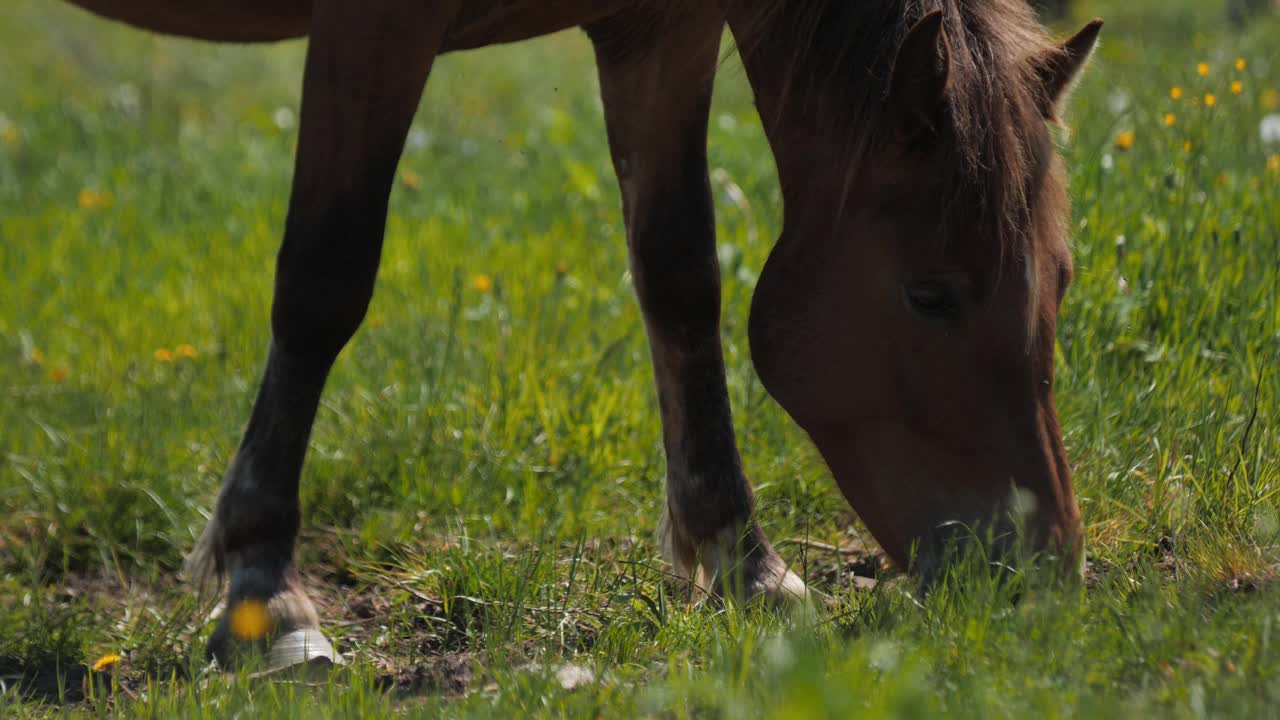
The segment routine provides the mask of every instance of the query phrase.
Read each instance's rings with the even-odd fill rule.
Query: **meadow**
[[[374,306],[332,373],[303,475],[300,561],[331,635],[352,663],[317,682],[269,682],[207,673],[203,650],[214,598],[196,597],[179,575],[246,422],[268,343],[271,273],[288,197],[304,44],[220,46],[150,36],[46,0],[8,0],[0,31],[0,715],[198,717],[727,717],[1280,717],[1280,96],[1280,13],[1232,30],[1217,3],[1080,0],[1058,35],[1099,14],[1107,20],[1102,47],[1071,102],[1061,144],[1071,175],[1076,282],[1065,301],[1058,340],[1057,398],[1087,531],[1088,569],[1083,583],[1031,568],[1001,582],[963,565],[926,596],[881,558],[804,435],[769,398],[752,371],[745,331],[753,282],[781,225],[776,176],[741,68],[727,40],[709,139],[724,287],[723,335],[738,436],[765,530],[821,597],[799,611],[692,603],[663,567],[655,540],[664,464],[647,344],[626,265],[619,199],[607,153],[589,44],[579,32],[446,57],[437,63],[398,172]]]

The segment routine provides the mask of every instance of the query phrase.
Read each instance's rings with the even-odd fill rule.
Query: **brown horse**
[[[220,41],[262,41],[309,35],[295,175],[276,277],[270,354],[252,416],[188,570],[197,578],[229,578],[229,608],[265,607],[269,613],[272,664],[336,659],[293,567],[299,476],[322,389],[334,359],[362,320],[374,288],[390,188],[405,137],[435,57],[444,51],[514,41],[582,25],[595,45],[612,157],[621,189],[631,263],[652,349],[668,469],[662,544],[675,569],[712,591],[785,597],[806,592],[752,519],[755,504],[734,440],[719,333],[720,290],[706,155],[707,121],[720,44],[726,21],[738,44],[777,165],[785,207],[784,229],[761,274],[749,319],[752,356],[766,389],[812,437],[847,498],[891,558],[927,576],[936,572],[957,526],[1000,537],[1018,526],[1034,547],[1071,555],[1080,552],[1081,524],[1053,403],[1053,351],[1058,307],[1071,276],[1064,173],[1047,127],[1094,45],[1101,23],[1096,20],[1061,46],[1045,41],[1025,0],[386,0],[367,3],[324,0],[74,0],[97,13],[152,30]],[[241,646],[225,616],[210,639],[210,651],[225,667]]]

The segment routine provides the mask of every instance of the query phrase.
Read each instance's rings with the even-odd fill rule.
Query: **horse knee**
[[[702,186],[685,184],[687,190],[666,193],[656,201],[633,204],[633,220],[629,229],[629,242],[634,283],[648,322],[664,332],[700,338],[718,334],[720,307],[720,289],[719,266],[715,248],[714,221],[709,193],[703,176]]]
[[[370,300],[372,288],[355,278],[347,277],[341,268],[313,265],[302,270],[297,267],[279,272],[272,312],[272,331],[275,344],[291,357],[330,361],[335,358],[362,322]]]
[[[273,337],[278,346],[292,356],[331,362],[362,323],[372,296],[382,242],[382,227],[386,209],[386,198],[343,197],[327,211],[307,220],[290,218],[278,257],[272,320]]]

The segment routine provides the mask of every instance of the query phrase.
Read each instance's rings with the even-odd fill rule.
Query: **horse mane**
[[[939,128],[938,151],[945,154],[944,205],[949,227],[977,228],[965,236],[997,242],[999,268],[1012,253],[1033,262],[1030,202],[1036,188],[1047,179],[1050,161],[1040,86],[1030,59],[1057,51],[1044,34],[1027,0],[762,0],[752,12],[754,17],[736,39],[742,57],[782,42],[793,49],[780,105],[790,113],[798,109],[814,122],[847,130],[844,152],[852,175],[867,157],[895,128],[886,127],[885,102],[893,63],[905,32],[929,11],[942,9],[951,65],[945,127]],[[1028,266],[1028,276],[1034,283],[1035,268]]]

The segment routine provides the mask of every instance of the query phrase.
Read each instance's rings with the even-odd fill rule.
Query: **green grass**
[[[1104,46],[1074,98],[1064,151],[1072,172],[1077,282],[1066,300],[1059,338],[1058,401],[1088,532],[1089,583],[1068,587],[1034,571],[1002,584],[960,569],[922,602],[907,579],[886,573],[870,592],[851,582],[862,556],[840,559],[816,543],[857,546],[865,536],[813,449],[763,390],[750,368],[745,329],[752,284],[781,223],[773,166],[736,59],[723,68],[710,131],[724,273],[724,342],[739,436],[767,533],[830,601],[788,619],[757,609],[691,607],[665,578],[652,535],[661,504],[662,448],[644,332],[627,276],[625,246],[587,42],[576,34],[448,57],[438,62],[393,194],[383,267],[369,322],[344,352],[327,389],[304,475],[302,556],[331,632],[354,664],[318,686],[204,677],[201,657],[209,602],[193,599],[176,572],[202,526],[248,414],[266,347],[271,269],[287,195],[303,45],[223,47],[146,36],[44,0],[11,0],[0,20],[0,673],[18,668],[68,671],[112,651],[126,658],[84,701],[63,705],[0,696],[0,713],[192,716],[363,716],[386,712],[432,716],[771,717],[1280,716],[1280,551],[1280,166],[1257,132],[1280,83],[1276,16],[1233,35],[1212,3],[1080,2],[1079,16],[1105,15]],[[566,663],[593,669],[596,682],[567,691],[554,674]],[[729,203],[726,182],[743,188],[750,205]],[[189,343],[197,357],[156,358]],[[1134,132],[1129,150],[1114,145],[1122,131]]]

